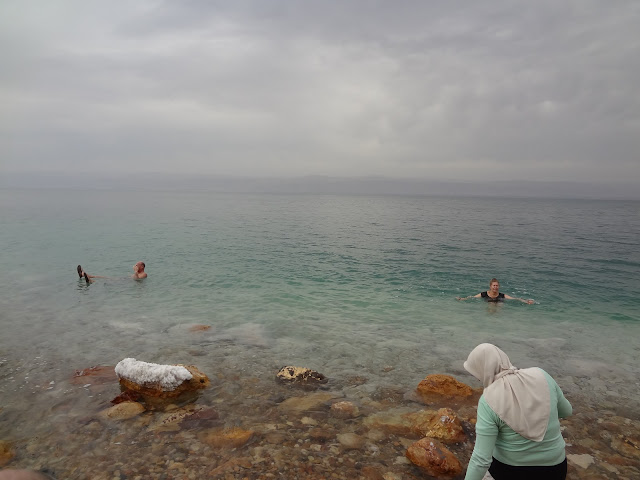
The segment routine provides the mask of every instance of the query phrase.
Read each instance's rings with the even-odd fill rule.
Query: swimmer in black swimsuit
[[[490,289],[486,291],[473,296],[463,297],[455,297],[459,300],[466,300],[470,298],[482,298],[489,302],[502,302],[506,299],[512,300],[510,299],[518,300],[524,303],[531,304],[535,303],[533,299],[527,299],[527,300],[517,297],[513,297],[499,292],[499,282],[496,278],[492,278],[490,282]]]

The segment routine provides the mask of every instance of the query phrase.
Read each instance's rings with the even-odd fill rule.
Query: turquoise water
[[[187,192],[151,192],[0,190],[0,328],[0,400],[0,437],[45,435],[56,427],[49,407],[78,397],[69,380],[74,370],[94,365],[114,365],[126,356],[159,363],[193,363],[219,382],[208,395],[217,396],[227,371],[271,380],[281,366],[289,364],[311,367],[325,374],[339,391],[346,379],[360,374],[369,381],[348,391],[350,396],[366,396],[388,387],[410,390],[428,373],[449,373],[476,387],[461,365],[470,349],[484,340],[499,344],[517,366],[539,365],[554,375],[572,400],[624,410],[628,416],[639,417],[640,257],[640,203],[619,201],[377,196],[327,196],[222,194]],[[502,293],[536,300],[533,306],[514,301],[499,305],[454,299],[486,290],[490,277],[499,277]],[[139,283],[128,278],[136,261],[145,261],[149,278]],[[109,276],[90,285],[78,280],[75,268],[79,263],[91,274]],[[190,332],[190,325],[211,325],[207,332]],[[92,411],[91,401],[83,397],[77,408]]]

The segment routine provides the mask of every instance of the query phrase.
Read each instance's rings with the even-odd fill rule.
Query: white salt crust
[[[192,375],[184,366],[170,365],[164,365],[139,361],[134,358],[125,358],[116,365],[115,371],[118,376],[129,380],[139,384],[159,384],[164,391],[172,391],[185,381],[192,379]]]

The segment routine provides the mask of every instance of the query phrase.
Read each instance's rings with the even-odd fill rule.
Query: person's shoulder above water
[[[513,297],[500,292],[499,291],[499,282],[496,278],[492,278],[490,282],[490,286],[489,290],[482,292],[472,296],[464,297],[455,297],[459,300],[466,300],[470,298],[482,298],[489,302],[501,302],[506,299],[511,300],[516,300],[520,301],[524,303],[531,304],[535,303],[533,299],[527,299],[527,300],[517,297]]]

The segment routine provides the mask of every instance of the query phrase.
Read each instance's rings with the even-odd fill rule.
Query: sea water
[[[65,415],[88,416],[109,405],[108,398],[98,399],[70,381],[75,370],[95,365],[113,365],[127,357],[164,364],[195,364],[213,379],[212,399],[239,378],[262,378],[265,398],[276,373],[283,365],[307,366],[327,376],[334,385],[346,385],[351,378],[367,378],[351,391],[356,398],[391,389],[410,392],[429,373],[447,373],[473,386],[480,386],[461,366],[470,350],[482,341],[498,344],[518,367],[539,366],[551,373],[572,401],[620,411],[630,418],[640,417],[640,203],[632,201],[394,196],[270,195],[197,192],[18,190],[1,190],[0,203],[0,440],[25,441],[54,435],[65,417],[57,413],[63,404]],[[513,300],[498,304],[455,299],[487,290],[491,277],[500,279],[502,293],[536,301],[530,305]],[[141,282],[130,279],[134,263],[144,260],[149,277]],[[88,284],[75,273],[78,263],[91,275],[106,276]],[[211,326],[207,331],[190,331],[196,325]],[[241,419],[245,407],[240,402],[237,414]]]

